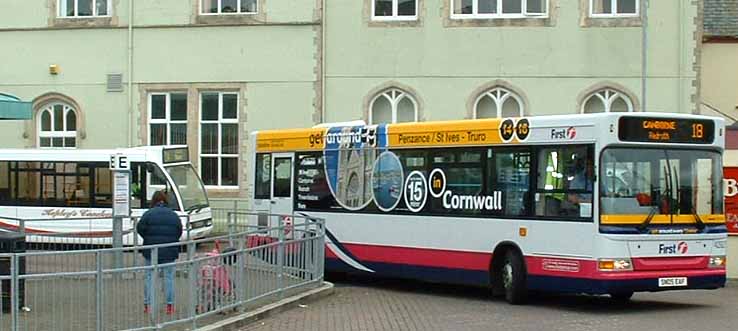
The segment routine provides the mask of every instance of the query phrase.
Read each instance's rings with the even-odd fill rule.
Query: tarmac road
[[[502,299],[491,298],[484,289],[412,282],[400,280],[383,280],[360,278],[351,278],[340,280],[332,280],[335,284],[335,294],[256,321],[242,329],[251,331],[344,330],[358,331],[371,330],[560,330],[564,331],[589,330],[646,330],[651,331],[700,330],[738,330],[738,288],[735,284],[723,289],[708,291],[681,291],[654,293],[636,293],[630,303],[620,305],[606,297],[546,295],[535,295],[525,306],[511,306]]]

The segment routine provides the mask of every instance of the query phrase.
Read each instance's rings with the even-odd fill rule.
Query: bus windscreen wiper
[[[655,215],[659,207],[655,206],[650,206],[652,207],[649,213],[643,222],[638,225],[637,229],[642,232],[646,230],[648,227],[651,221]]]
[[[701,231],[705,229],[706,225],[705,224],[701,219],[701,218],[694,207],[693,205],[692,210],[692,214],[695,220],[696,225],[699,231],[700,230]]]
[[[184,210],[189,213],[190,213],[193,211],[199,212],[202,209],[209,206],[207,205],[209,204],[200,203],[202,204],[196,204],[189,207]]]

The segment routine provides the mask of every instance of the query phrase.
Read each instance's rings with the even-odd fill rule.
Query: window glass
[[[218,110],[219,104],[218,93],[204,92],[206,93],[202,93],[201,98],[202,102],[201,107],[201,120],[218,120]]]
[[[244,13],[253,13],[257,12],[257,0],[241,0],[241,12]]]
[[[591,147],[583,145],[573,145],[569,146],[562,146],[541,148],[538,153],[537,189],[535,194],[536,208],[536,215],[550,217],[588,218],[592,216],[592,199],[593,183],[595,178]]]
[[[201,157],[201,177],[205,185],[211,185],[213,186],[218,185],[218,157]]]
[[[637,11],[636,6],[637,8],[637,1],[635,0],[616,0],[617,2],[617,12],[621,14],[635,14]]]
[[[223,154],[238,154],[238,124],[221,124],[221,150]]]
[[[200,170],[204,183],[211,186],[237,186],[238,167],[237,165],[239,145],[238,134],[238,93],[206,92],[201,95],[200,148],[201,165]]]
[[[392,108],[391,104],[389,100],[383,96],[381,96],[373,102],[372,113],[372,123],[392,123]]]
[[[254,199],[270,199],[271,179],[271,154],[257,154],[256,158],[255,171],[255,180]]]
[[[174,121],[187,121],[187,93],[172,93],[170,99],[171,97],[171,112],[170,119]]]
[[[499,0],[479,0],[478,3],[478,12],[480,13],[489,14],[496,13],[497,11],[497,1]]]
[[[237,0],[221,0],[221,12],[224,13],[234,13],[238,11],[237,2]]]
[[[546,12],[547,11],[546,4],[546,0],[525,0],[527,1],[526,6],[527,4],[527,13],[536,14],[541,14]]]
[[[490,186],[492,190],[503,192],[503,214],[516,216],[525,215],[529,215],[530,196],[529,192],[530,188],[530,175],[531,153],[528,149],[504,150],[496,151],[492,149],[487,153],[492,158],[492,162],[488,162],[490,177]]]
[[[521,0],[502,0],[502,13],[507,14],[518,14],[522,13],[522,4]]]
[[[93,0],[77,0],[78,2],[78,16],[92,16],[93,14],[92,10],[93,10],[92,4]]]
[[[151,119],[166,119],[166,95],[158,95],[151,95]]]
[[[418,0],[398,0],[398,15],[401,16],[415,16],[416,14],[416,1]]]
[[[473,1],[475,0],[453,0],[454,2],[454,14],[472,14],[473,12]]]
[[[237,113],[238,95],[233,93],[223,93],[223,110],[222,119],[237,119]]]
[[[291,197],[291,193],[292,159],[290,158],[280,158],[278,157],[274,159],[274,180],[273,193],[274,197]]]
[[[187,124],[181,123],[170,124],[171,135],[169,144],[174,145],[187,145]]]
[[[100,16],[107,16],[108,14],[108,1],[110,0],[97,0],[96,3],[96,10],[97,8],[96,14]]]
[[[151,127],[150,138],[150,145],[154,146],[157,145],[166,145],[167,128],[167,124],[151,124],[150,129]]]
[[[324,161],[324,157],[321,151],[316,153],[305,153],[297,155],[296,189],[297,195],[295,198],[297,209],[306,210],[327,210],[338,206],[329,187],[325,172]]]
[[[218,154],[218,123],[213,124],[209,123],[203,123],[201,126],[201,154]]]
[[[63,111],[63,106],[59,104],[53,106],[53,115],[54,131],[64,131],[63,120],[64,120]]]
[[[110,169],[101,165],[95,168],[94,175],[94,198],[93,205],[96,207],[112,207],[112,173]],[[130,189],[134,192],[134,186]]]
[[[11,201],[11,193],[10,166],[10,162],[6,161],[0,161],[0,205],[8,205]]]
[[[237,186],[238,184],[237,178],[238,170],[238,158],[221,158],[221,172],[222,176],[221,181],[221,185],[228,186]]]
[[[451,196],[476,196],[483,195],[484,184],[484,172],[482,162],[482,150],[463,149],[459,150],[439,151],[431,152],[432,160],[431,168],[443,171],[446,181],[445,192]],[[445,213],[460,213],[470,215],[482,214],[482,209],[478,208],[471,208],[461,205],[457,208],[448,209],[444,205],[444,199],[447,203],[453,198],[432,199],[431,207],[434,212]]]
[[[377,16],[392,16],[392,11],[393,1],[391,0],[374,0],[375,2],[375,11],[374,15]]]
[[[66,120],[66,126],[65,131],[76,131],[76,116],[74,111],[73,110],[69,110],[67,111]]]
[[[616,0],[590,0],[592,4],[592,12],[595,14],[612,14],[612,1],[618,1]]]

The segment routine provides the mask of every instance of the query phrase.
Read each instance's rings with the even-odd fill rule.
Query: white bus
[[[28,220],[23,223],[28,242],[60,243],[112,244],[112,173],[109,167],[111,154],[121,154],[127,156],[130,163],[131,173],[131,215],[139,218],[150,206],[150,199],[156,190],[166,190],[169,198],[169,206],[179,214],[183,222],[183,229],[190,229],[189,235],[192,239],[207,236],[212,229],[212,216],[204,186],[189,161],[187,147],[147,146],[143,147],[103,150],[81,149],[0,149],[0,231],[19,231],[19,219]],[[124,244],[129,245],[142,242],[140,238],[134,238],[133,220],[126,219],[123,226]],[[185,230],[182,239],[188,236]]]
[[[724,122],[717,118],[679,114],[647,113],[598,114],[371,125],[340,125],[302,129],[253,132],[254,153],[249,174],[255,210],[320,217],[326,219],[326,269],[452,283],[485,285],[512,303],[523,302],[529,290],[611,295],[616,300],[629,300],[634,292],[688,289],[713,289],[725,286],[725,260],[727,240],[722,193],[722,153],[724,145]]]

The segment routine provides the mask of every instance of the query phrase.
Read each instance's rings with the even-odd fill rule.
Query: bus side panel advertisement
[[[724,167],[724,184],[725,204],[726,224],[729,235],[738,235],[738,167]]]

